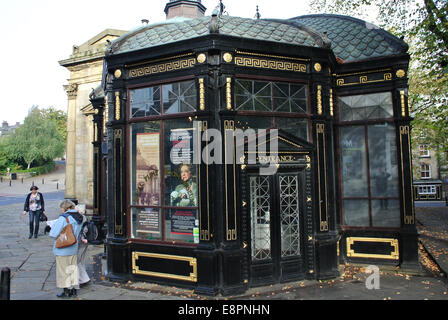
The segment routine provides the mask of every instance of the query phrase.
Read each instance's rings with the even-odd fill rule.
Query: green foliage
[[[372,21],[380,27],[404,39],[410,46],[411,63],[408,71],[409,85],[409,102],[413,109],[413,139],[416,144],[423,134],[426,143],[433,146],[439,155],[443,153],[448,153],[448,27],[448,1],[444,0],[356,0],[352,1],[338,0],[311,0],[310,4],[312,11],[349,15],[368,21]]]
[[[42,109],[40,110],[42,114],[44,119],[47,119],[52,121],[55,122],[56,126],[56,130],[60,133],[64,140],[66,140],[67,134],[67,116],[65,112],[61,110],[57,110],[53,107],[48,107],[50,108]]]
[[[28,170],[33,162],[48,162],[63,155],[65,151],[65,140],[61,133],[57,130],[57,126],[55,121],[51,119],[37,107],[32,107],[22,126],[15,130],[8,140],[7,149],[12,160],[19,161],[23,160],[27,165]]]

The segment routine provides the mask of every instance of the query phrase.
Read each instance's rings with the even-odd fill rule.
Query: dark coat
[[[26,198],[24,206],[24,211],[29,211],[29,201],[31,194],[32,193],[29,193]],[[44,199],[42,193],[38,192],[36,193],[38,193],[40,197],[40,203],[42,212],[43,211],[45,211],[44,203]]]

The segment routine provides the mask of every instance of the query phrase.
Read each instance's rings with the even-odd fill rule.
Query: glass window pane
[[[164,183],[165,181],[165,205],[179,207],[195,207],[198,205],[197,174],[196,165],[190,165],[193,161],[193,134],[192,123],[187,119],[178,119],[174,120],[164,120],[165,162],[164,168],[165,172]]]
[[[300,216],[299,207],[299,196],[298,175],[279,175],[280,199],[280,211],[281,233],[281,256],[284,257],[300,255],[300,224],[299,220]]]
[[[399,195],[397,155],[396,154],[396,139],[395,126],[393,125],[386,124],[382,125],[376,125],[368,126],[368,135],[369,157],[370,170],[371,188],[371,195],[374,197],[388,196],[389,197],[398,197]]]
[[[340,130],[340,143],[342,159],[342,181],[343,197],[368,196],[367,173],[366,153],[365,146],[365,131],[364,126],[351,126],[349,127],[342,127]]]
[[[270,197],[269,178],[264,176],[257,176],[253,177],[250,177],[250,200],[251,222],[251,252],[253,260],[265,260],[271,258],[270,214]]]
[[[399,200],[389,199],[382,199],[378,200],[372,200],[372,223],[374,227],[400,227],[400,205]]]
[[[180,241],[190,243],[199,243],[199,221],[197,217],[197,209],[179,209],[166,209],[165,222],[165,240],[171,240]]]
[[[308,136],[308,120],[295,118],[276,117],[275,120],[275,127],[279,129],[281,129],[292,135],[303,139],[308,141],[309,137]]]
[[[132,208],[132,234],[133,238],[148,240],[162,240],[161,216],[159,208]]]
[[[160,179],[159,175],[160,171],[160,121],[145,122],[147,123],[131,124],[131,204],[142,206],[156,206],[160,205]]]
[[[369,221],[369,200],[343,200],[343,208],[344,226],[369,226],[370,222]]]
[[[153,87],[131,90],[130,93],[131,117],[142,117],[155,115],[159,115],[161,111],[160,108],[161,105],[160,88],[158,85],[157,87]]]
[[[191,81],[187,81],[171,84],[167,84],[162,86],[163,94],[163,110],[165,114],[179,113],[188,112],[192,112],[196,111],[197,101],[197,95],[196,84],[194,80],[189,80]]]
[[[389,118],[393,117],[393,111],[392,94],[389,92],[384,92],[382,93],[378,93],[352,96],[340,97],[339,100],[340,115],[341,121],[350,121],[359,120],[378,119]]]
[[[235,118],[235,127],[238,129],[246,130],[247,129],[255,129],[253,130],[262,129],[268,129],[273,127],[272,120],[273,122],[273,118],[269,117],[262,117],[250,116],[242,117],[244,116],[240,116]]]

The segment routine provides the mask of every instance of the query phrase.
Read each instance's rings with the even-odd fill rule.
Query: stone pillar
[[[76,165],[75,161],[76,151],[76,100],[78,89],[77,83],[64,86],[64,88],[67,93],[68,97],[67,122],[67,131],[66,154],[66,166],[65,195],[66,198],[74,199],[76,196]]]

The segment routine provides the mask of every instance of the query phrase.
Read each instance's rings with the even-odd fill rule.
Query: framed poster
[[[160,151],[159,153],[160,145],[160,133],[157,132],[153,133],[136,133],[136,146],[137,150],[136,157],[136,188],[135,199],[136,205],[147,206],[158,206],[160,202]]]

